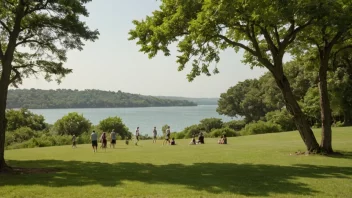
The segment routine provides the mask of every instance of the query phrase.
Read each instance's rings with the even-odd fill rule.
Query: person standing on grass
[[[76,137],[77,136],[73,135],[72,140],[72,148],[77,148],[76,145]]]
[[[113,129],[110,135],[111,140],[110,145],[110,149],[112,144],[113,148],[115,148],[116,140],[116,134],[114,130]]]
[[[157,132],[156,127],[154,127],[153,134],[153,143],[156,143],[157,136]]]
[[[166,143],[170,144],[170,136],[171,134],[170,127],[169,125],[166,131],[165,141],[163,142],[163,146],[165,142]]]
[[[139,127],[137,127],[135,137],[136,135],[136,140],[135,145],[137,145],[139,140],[140,130],[139,132]]]
[[[98,137],[94,130],[93,131],[90,138],[92,142],[92,147],[94,152],[97,152],[98,143],[96,142],[98,141]]]
[[[100,139],[101,139],[102,144],[102,148],[106,150],[107,144],[107,139],[106,134],[104,131],[103,133]]]

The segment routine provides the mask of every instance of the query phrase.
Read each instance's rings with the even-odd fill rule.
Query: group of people
[[[103,132],[99,139],[98,138],[98,134],[93,130],[93,131],[90,138],[92,142],[93,151],[97,153],[98,141],[99,140],[100,140],[101,144],[100,148],[105,149],[107,148],[107,136],[108,136],[106,132]],[[175,138],[170,139],[171,133],[170,126],[168,126],[165,132],[165,138],[162,145],[168,144],[171,145],[176,145]],[[204,141],[204,137],[203,133],[200,133],[198,137],[198,138],[197,142],[194,134],[193,136],[190,145],[202,144],[206,143]],[[111,147],[115,148],[117,135],[115,131],[113,129],[110,135],[110,149]],[[140,137],[140,130],[138,126],[135,133],[135,145],[139,145],[138,144]],[[227,144],[227,140],[226,135],[224,135],[218,140],[218,144]],[[154,127],[153,132],[153,143],[156,143],[157,137],[157,131],[156,127]],[[72,147],[76,149],[76,137],[77,136],[73,135],[72,140]],[[126,144],[128,144],[128,140],[126,140]]]
[[[218,144],[227,144],[227,139],[226,135],[225,135],[221,136],[222,137],[218,140]]]
[[[190,145],[202,144],[206,143],[204,141],[204,137],[203,133],[200,133],[198,137],[198,141],[196,143],[195,136],[194,134],[192,138],[192,139],[190,143]]]
[[[98,142],[98,137],[97,133],[93,130],[93,131],[90,138],[91,138],[93,150],[95,152],[97,152]],[[106,149],[107,147],[107,136],[106,132],[103,132],[99,139],[101,143],[101,147],[99,148]],[[115,148],[116,142],[116,133],[113,129],[112,132],[110,134],[110,149],[111,147]],[[75,145],[76,143],[74,142],[73,144]]]

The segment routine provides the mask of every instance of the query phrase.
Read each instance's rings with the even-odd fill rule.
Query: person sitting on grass
[[[176,139],[172,138],[170,145],[176,145],[175,140]]]
[[[218,141],[218,144],[223,144],[223,137],[222,135]]]
[[[194,136],[189,144],[192,145],[196,145],[196,141]]]
[[[204,137],[202,131],[199,135],[198,141],[197,144],[204,144]]]
[[[223,135],[222,141],[223,139],[222,144],[227,144],[227,139],[226,135]]]

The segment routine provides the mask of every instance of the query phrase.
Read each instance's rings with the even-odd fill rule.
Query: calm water
[[[110,116],[116,116],[121,117],[124,123],[129,127],[130,131],[134,132],[136,127],[139,126],[142,134],[150,134],[155,125],[160,132],[162,126],[166,124],[171,125],[171,131],[181,131],[186,127],[194,124],[198,124],[200,120],[211,117],[222,118],[224,122],[232,120],[230,117],[220,116],[216,111],[217,105],[200,105],[202,106],[190,107],[161,107],[139,108],[103,108],[81,109],[31,109],[33,113],[44,115],[46,122],[52,124],[65,115],[71,112],[77,112],[81,114],[86,118],[96,125],[102,120]]]

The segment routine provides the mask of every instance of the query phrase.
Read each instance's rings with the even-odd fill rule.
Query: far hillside
[[[157,107],[180,106],[196,106],[196,103],[185,100],[175,100],[164,98],[164,99],[156,97],[127,93],[119,91],[117,92],[97,90],[82,90],[84,91],[65,89],[51,90],[29,89],[16,89],[14,90],[9,90],[8,95],[7,108],[19,108],[38,109],[61,108],[107,108],[130,107]]]
[[[162,99],[179,100],[185,100],[196,103],[198,105],[217,105],[218,103],[219,98],[190,98],[184,97],[168,96],[157,96],[157,97]]]

